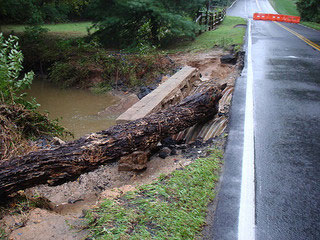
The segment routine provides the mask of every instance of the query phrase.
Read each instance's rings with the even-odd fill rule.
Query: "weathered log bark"
[[[88,135],[79,139],[56,148],[48,149],[30,153],[24,156],[17,157],[7,161],[0,163],[0,195],[8,195],[19,190],[45,183],[52,185],[58,185],[70,180],[76,179],[80,174],[91,171],[105,164],[118,159],[122,156],[129,154],[135,151],[144,151],[157,144],[160,140],[177,133],[199,122],[208,120],[214,116],[218,110],[218,102],[221,97],[221,89],[212,87],[204,92],[196,94],[187,98],[178,105],[169,108],[165,110],[125,124],[116,125],[106,130]]]

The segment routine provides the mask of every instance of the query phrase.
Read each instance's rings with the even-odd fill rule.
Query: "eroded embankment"
[[[196,54],[169,56],[181,65],[186,64],[199,68],[202,76],[202,81],[207,81],[208,84],[220,84],[227,83],[228,86],[220,106],[220,117],[225,119],[216,124],[212,123],[208,125],[210,130],[205,130],[206,134],[216,128],[214,132],[205,144],[197,137],[204,133],[189,130],[188,137],[190,144],[186,144],[179,139],[164,141],[159,147],[159,152],[155,154],[147,164],[147,169],[142,172],[119,172],[117,162],[100,168],[95,171],[80,176],[77,181],[66,183],[60,186],[55,187],[41,186],[30,189],[21,194],[28,194],[30,199],[36,199],[38,195],[47,200],[45,205],[49,210],[36,208],[32,210],[26,208],[18,210],[21,214],[16,216],[6,215],[3,220],[6,226],[7,231],[12,239],[81,239],[86,235],[86,231],[79,232],[70,230],[65,220],[72,224],[77,224],[85,214],[84,210],[94,208],[103,198],[116,198],[126,192],[134,189],[139,185],[152,182],[162,174],[167,174],[177,169],[183,168],[188,165],[196,158],[206,155],[208,146],[217,146],[223,149],[225,138],[222,133],[225,129],[228,116],[228,107],[230,103],[232,90],[235,80],[239,73],[239,69],[237,65],[225,64],[221,64],[220,58],[223,53],[222,51],[211,51],[206,53]],[[221,134],[218,138],[214,134]],[[104,110],[107,112],[111,109]]]

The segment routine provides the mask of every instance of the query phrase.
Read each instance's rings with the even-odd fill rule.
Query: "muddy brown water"
[[[38,110],[43,113],[49,112],[49,119],[59,119],[60,124],[73,133],[75,138],[78,138],[86,134],[106,129],[115,124],[115,120],[119,114],[99,115],[97,113],[118,102],[119,98],[109,93],[100,95],[96,95],[87,90],[77,89],[62,89],[46,81],[37,80],[33,82],[31,89],[27,91],[30,97],[35,97],[37,101],[41,105]]]

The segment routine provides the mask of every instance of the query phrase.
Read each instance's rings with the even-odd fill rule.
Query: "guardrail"
[[[203,32],[213,30],[215,26],[222,22],[226,14],[226,9],[223,9],[223,10],[215,12],[207,11],[199,11],[197,15],[196,22],[197,23],[201,26],[206,26],[206,28],[199,31],[199,35],[200,34]]]
[[[300,23],[300,17],[296,16],[287,15],[275,14],[255,13],[254,12],[253,18],[254,20],[258,20],[275,21],[283,22],[294,23]]]

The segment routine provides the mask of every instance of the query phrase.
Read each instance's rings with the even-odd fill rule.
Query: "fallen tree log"
[[[0,195],[5,196],[20,190],[35,186],[41,184],[58,185],[68,181],[76,179],[80,174],[94,170],[100,166],[116,160],[135,151],[145,151],[155,146],[158,142],[167,137],[177,133],[199,122],[206,121],[214,116],[218,110],[218,102],[221,97],[221,89],[212,87],[205,91],[189,97],[179,104],[162,111],[128,123],[116,125],[106,130],[91,134],[74,141],[65,144],[56,148],[42,150],[8,160],[0,163]]]

